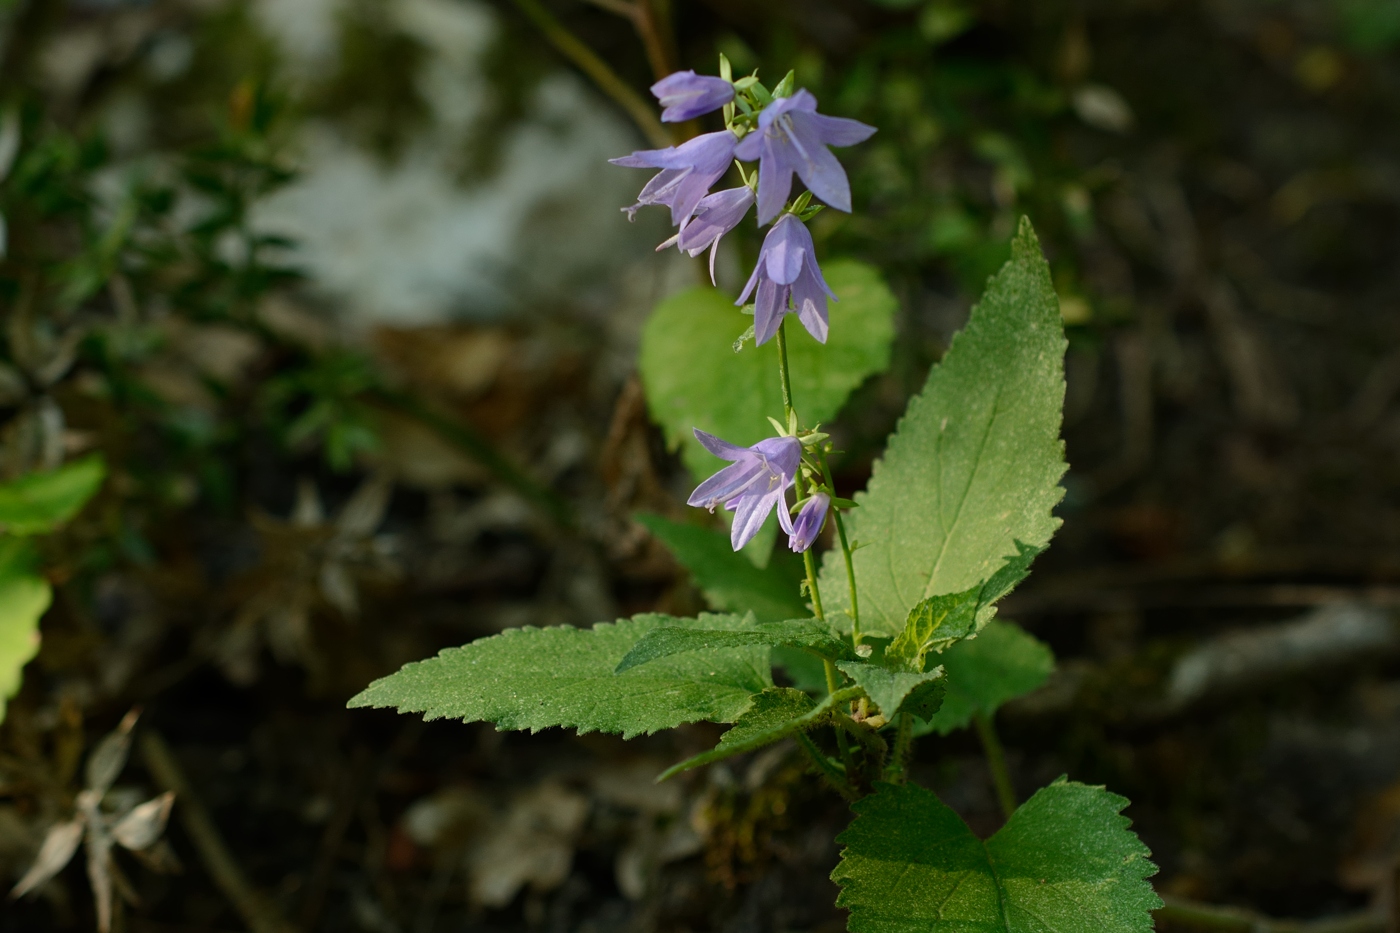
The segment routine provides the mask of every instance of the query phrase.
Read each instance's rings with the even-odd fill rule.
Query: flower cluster
[[[828,300],[836,300],[819,267],[807,221],[825,206],[850,213],[851,195],[847,174],[828,147],[854,145],[870,137],[876,129],[858,121],[818,114],[816,97],[804,89],[795,89],[791,73],[770,93],[754,75],[732,80],[727,62],[721,57],[721,77],[678,71],[650,88],[663,107],[662,121],[679,123],[723,109],[725,129],[699,135],[678,146],[637,152],[611,161],[620,166],[658,169],[626,212],[631,220],[642,206],[668,207],[677,232],[657,249],[674,246],[693,257],[709,249],[711,282],[719,243],[756,206],[759,227],[770,224],[756,264],[736,304],[753,303],[755,342],[762,346],[777,335],[786,315],[793,313],[812,337],[824,345],[829,333]],[[774,508],[792,551],[804,552],[816,541],[833,501],[830,493],[803,464],[804,447],[825,438],[813,433],[798,437],[792,412],[788,431],[743,448],[696,429],[695,436],[708,451],[732,463],[695,488],[688,504],[713,510],[718,504],[735,512],[730,541],[736,552],[753,538]],[[711,194],[711,189],[734,163],[743,184]],[[786,490],[796,485],[799,498],[795,520],[786,502]],[[792,199],[794,173],[808,189]],[[804,498],[803,479],[812,479],[811,493]],[[743,163],[758,162],[757,171],[745,171]]]

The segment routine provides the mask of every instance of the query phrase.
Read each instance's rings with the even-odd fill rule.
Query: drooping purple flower
[[[793,528],[789,535],[789,546],[793,552],[802,553],[811,547],[823,526],[830,502],[830,497],[824,493],[816,493],[804,503],[793,523]]]
[[[735,156],[743,161],[759,160],[758,221],[764,225],[780,213],[787,201],[794,171],[813,194],[830,207],[847,212],[851,210],[850,186],[845,171],[826,147],[854,145],[872,136],[876,129],[853,119],[829,117],[816,112],[817,100],[804,88],[791,97],[776,99],[760,113],[758,130],[746,136],[736,148]]]
[[[770,512],[777,506],[780,526],[791,535],[794,528],[784,501],[785,490],[794,483],[801,456],[801,442],[793,437],[768,438],[748,448],[735,445],[695,428],[695,437],[711,453],[732,463],[700,484],[688,499],[688,505],[713,510],[718,503],[735,512],[731,533],[731,545],[736,552],[756,535]]]
[[[613,164],[628,167],[649,167],[663,169],[642,188],[637,204],[624,208],[631,220],[639,208],[648,205],[665,205],[671,208],[673,225],[684,225],[714,183],[726,172],[733,156],[736,139],[730,131],[723,130],[698,136],[678,146],[663,149],[637,151],[628,156],[609,160]]]
[[[652,85],[650,90],[664,108],[661,118],[662,122],[683,122],[718,109],[734,99],[735,91],[731,83],[719,77],[701,76],[691,70],[671,74]]]
[[[693,215],[680,232],[658,246],[659,251],[675,244],[693,258],[708,247],[711,251],[709,267],[713,285],[715,278],[715,264],[718,245],[721,238],[739,224],[755,201],[754,193],[747,185],[711,194],[701,200]]]
[[[761,248],[756,266],[736,304],[743,305],[756,288],[754,328],[756,343],[761,346],[776,334],[784,316],[789,312],[789,297],[802,324],[817,341],[824,344],[828,334],[828,318],[827,299],[836,297],[825,281],[816,260],[813,241],[807,228],[794,214],[783,215],[769,231]]]

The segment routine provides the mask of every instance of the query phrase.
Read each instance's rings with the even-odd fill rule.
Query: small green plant
[[[844,857],[834,873],[853,931],[1148,931],[1159,901],[1146,879],[1157,870],[1120,812],[1128,802],[1104,789],[1059,779],[1017,807],[991,722],[999,705],[1040,685],[1054,663],[1047,648],[1009,622],[995,621],[996,603],[1023,579],[1060,524],[1052,511],[1061,498],[1064,331],[1051,274],[1029,222],[1023,219],[1006,262],[891,437],[868,487],[851,501],[837,495],[828,460],[837,453],[822,426],[864,379],[888,365],[895,303],[875,269],[849,261],[819,266],[806,222],[824,207],[851,210],[846,174],[827,147],[857,144],[875,131],[862,123],[822,115],[791,73],[770,92],[753,74],[735,79],[723,59],[719,78],[677,73],[652,87],[671,123],[723,109],[726,128],[673,147],[635,153],[618,164],[659,169],[629,213],[649,204],[668,207],[679,230],[672,243],[693,256],[712,249],[757,205],[760,225],[771,223],[753,273],[737,303],[706,287],[678,295],[658,309],[646,331],[640,365],[652,413],[698,478],[720,459],[730,464],[698,484],[689,504],[734,512],[729,534],[646,516],[642,521],[675,551],[719,613],[685,619],[651,613],[583,629],[526,627],[450,649],[373,683],[349,703],[533,730],[554,726],[638,736],[700,719],[734,724],[715,748],[673,766],[660,779],[785,739],[794,740],[821,779],[852,803],[857,818],[840,838]],[[982,734],[1008,820],[991,839],[981,840],[933,794],[907,782],[911,744],[918,735],[973,725]],[[802,568],[773,554],[774,514]],[[753,324],[743,334],[733,307],[752,297]],[[709,193],[737,159],[740,187]],[[829,523],[833,544],[818,566],[813,550]],[[787,315],[795,315],[812,340],[786,333]],[[794,173],[808,190],[790,198]],[[776,685],[775,664],[794,686]]]

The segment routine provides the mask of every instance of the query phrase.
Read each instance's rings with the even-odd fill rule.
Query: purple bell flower
[[[789,312],[789,296],[802,324],[816,341],[825,344],[828,333],[827,297],[837,300],[823,277],[816,261],[813,241],[807,228],[794,214],[783,215],[769,231],[761,248],[756,266],[736,304],[743,305],[757,288],[754,325],[756,343],[761,346],[776,334],[785,314]]]
[[[863,141],[875,133],[875,128],[851,119],[830,117],[816,113],[817,100],[804,88],[791,97],[776,99],[760,113],[758,131],[750,133],[737,146],[734,156],[743,161],[759,160],[758,220],[760,225],[768,223],[782,211],[791,189],[794,171],[812,193],[829,206],[848,213],[851,209],[850,187],[845,171],[826,146],[849,146]]]
[[[732,463],[701,483],[687,500],[689,505],[713,510],[718,503],[735,512],[731,533],[731,545],[736,552],[756,535],[770,512],[777,506],[780,525],[785,532],[792,534],[793,525],[784,501],[785,491],[794,483],[801,457],[802,443],[794,437],[768,438],[750,447],[739,447],[698,429],[694,429],[695,438],[711,453]]]
[[[664,108],[661,118],[662,122],[683,122],[718,109],[734,99],[735,91],[731,83],[719,77],[700,76],[691,70],[671,74],[652,85],[650,90]]]
[[[663,169],[642,188],[637,204],[623,209],[633,220],[636,210],[645,205],[665,205],[671,208],[673,225],[683,226],[712,186],[728,170],[737,140],[731,132],[724,130],[698,136],[678,146],[663,149],[637,151],[628,156],[609,160],[613,164],[628,167],[649,167]]]
[[[721,238],[739,224],[755,201],[754,193],[747,185],[711,194],[701,200],[693,215],[680,232],[658,246],[657,251],[676,245],[692,257],[709,248],[711,252],[709,265],[712,285],[715,281],[715,266],[718,244]]]
[[[830,503],[830,497],[824,493],[816,493],[804,503],[793,523],[793,528],[789,535],[789,546],[793,552],[802,553],[809,549],[822,529]]]

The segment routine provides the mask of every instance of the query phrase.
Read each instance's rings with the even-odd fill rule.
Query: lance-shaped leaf
[[[908,711],[918,718],[927,721],[932,717],[942,703],[944,688],[944,670],[940,667],[928,672],[914,672],[891,670],[879,665],[857,661],[838,662],[837,667],[854,681],[865,693],[888,721],[901,711]]]
[[[53,471],[31,473],[9,483],[0,484],[0,530],[15,535],[29,535],[46,533],[72,518],[100,487],[105,474],[104,461],[98,454],[65,465]]]
[[[1050,648],[1011,622],[994,619],[974,638],[958,642],[937,657],[946,673],[946,694],[942,706],[924,730],[916,726],[916,732],[936,731],[945,735],[968,724],[976,712],[991,716],[1002,704],[1039,688],[1054,668],[1054,658]]]
[[[1017,540],[1018,554],[1010,559],[984,583],[963,592],[930,597],[922,601],[911,610],[906,620],[904,629],[888,648],[886,656],[903,662],[911,671],[923,671],[925,658],[929,651],[942,651],[951,645],[974,634],[991,619],[995,612],[995,603],[1028,575],[1030,564],[1043,548],[1029,546]]]
[[[748,646],[792,647],[807,649],[830,659],[855,657],[851,643],[834,632],[824,623],[815,619],[796,619],[764,624],[749,622],[743,629],[719,630],[663,626],[648,631],[617,665],[615,672],[619,674],[658,659],[695,651]]]
[[[31,867],[10,892],[11,898],[17,898],[34,889],[54,876],[66,866],[76,852],[84,833],[84,823],[80,818],[50,828]]]
[[[716,747],[669,768],[657,780],[665,780],[679,773],[764,746],[823,724],[838,704],[849,701],[859,696],[859,689],[849,688],[829,694],[819,704],[803,691],[787,688],[773,688],[755,697],[752,706],[721,739]]]
[[[752,646],[696,651],[668,658],[616,675],[617,664],[646,633],[660,627],[694,627],[708,629],[740,629],[750,623],[734,615],[702,615],[697,619],[684,619],[649,613],[586,629],[562,627],[513,629],[405,666],[401,671],[376,681],[349,702],[350,707],[396,707],[402,712],[422,712],[427,720],[443,718],[494,722],[498,729],[540,729],[557,726],[617,733],[630,737],[700,720],[733,722],[747,709],[752,695],[772,686],[768,647]]]
[[[4,720],[5,702],[18,691],[21,685],[23,668],[37,653],[40,645],[39,622],[52,600],[52,590],[48,582],[35,571],[36,557],[29,542],[16,538],[0,537],[0,721]]]
[[[918,396],[912,399],[881,460],[876,463],[868,490],[855,498],[862,506],[851,515],[849,533],[861,545],[854,555],[864,630],[894,636],[902,631],[909,611],[930,596],[964,592],[988,580],[1018,549],[1015,542],[1044,547],[1060,522],[1051,512],[1064,493],[1058,482],[1066,469],[1059,433],[1064,392],[1063,359],[1066,343],[1051,275],[1029,223],[1023,220],[1008,263],[989,282],[987,291]],[[829,551],[822,570],[822,594],[843,609],[845,572],[840,555]]]
[[[637,520],[666,545],[675,557],[691,574],[696,585],[714,609],[737,613],[752,612],[760,622],[779,621],[804,616],[809,612],[799,595],[800,563],[783,559],[786,555],[775,555],[766,568],[758,568],[745,554],[733,552],[727,533],[671,521],[652,514],[638,514]]]
[[[1061,780],[1041,790],[1015,812],[1002,829],[984,843],[931,792],[913,785],[885,785],[853,806],[858,816],[837,841],[846,848],[832,878],[843,888],[836,904],[850,910],[850,933],[1148,933],[1154,928],[1150,911],[1162,906],[1146,879],[1156,872],[1147,851],[1120,812],[1129,801],[1104,789]]]
[[[118,820],[111,830],[111,835],[116,842],[129,850],[138,851],[148,848],[158,840],[164,830],[174,803],[175,794],[172,790],[135,807]]]
[[[733,306],[733,296],[708,287],[683,291],[658,306],[643,331],[639,361],[648,407],[672,449],[680,448],[684,462],[698,481],[723,465],[696,442],[691,430],[697,427],[744,447],[773,434],[766,417],[783,415],[775,341],[758,348],[750,344],[737,353],[732,348],[736,337],[753,321]],[[825,278],[840,300],[830,305],[830,336],[825,346],[790,328],[788,345],[793,403],[807,425],[825,422],[837,414],[854,388],[889,365],[897,301],[874,268],[856,261],[836,259],[822,263]]]

